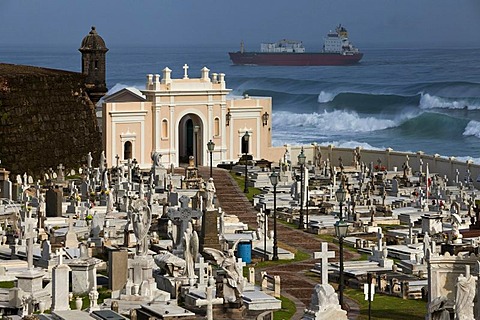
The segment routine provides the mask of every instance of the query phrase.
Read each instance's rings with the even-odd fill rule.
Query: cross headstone
[[[328,258],[334,258],[335,256],[335,252],[333,251],[328,251],[328,243],[326,242],[322,242],[321,245],[321,251],[319,252],[314,252],[314,259],[321,259],[321,284],[328,284]]]
[[[57,181],[62,182],[65,180],[63,169],[64,169],[66,168],[62,165],[64,164],[59,164],[57,167],[58,171],[57,176]]]
[[[181,207],[177,209],[169,208],[167,215],[169,219],[170,219],[178,226],[180,230],[177,230],[177,238],[175,242],[177,249],[182,249],[183,245],[181,239],[184,233],[188,226],[188,223],[194,218],[200,218],[202,215],[202,211],[192,209],[188,207],[189,197],[185,196],[181,196],[179,200],[181,204]]]
[[[65,235],[65,247],[68,248],[74,248],[78,247],[78,240],[77,235],[73,228],[73,216],[70,216],[69,219],[69,224],[68,229]]]
[[[206,277],[207,273],[206,270],[208,266],[208,263],[205,263],[204,258],[201,256],[200,256],[197,263],[195,263],[195,269],[198,269],[198,282],[200,285],[204,285],[206,281]]]
[[[244,263],[242,259],[243,258],[237,258],[237,263],[236,263],[240,270],[244,270],[243,269],[246,265],[245,261]]]
[[[33,240],[36,236],[36,232],[35,230],[36,226],[36,222],[37,222],[35,218],[31,218],[31,213],[29,213],[28,217],[25,218],[25,228],[24,237],[27,241],[27,255],[28,269],[33,269]]]
[[[213,291],[215,280],[211,277],[210,277],[208,285],[206,289],[206,299],[198,299],[195,301],[195,305],[198,306],[207,306],[207,313],[206,311],[207,320],[213,320],[213,305],[216,305],[223,304],[223,298],[214,298]]]
[[[189,66],[186,64],[185,63],[183,67],[184,71],[184,75],[183,79],[188,79],[188,72]]]

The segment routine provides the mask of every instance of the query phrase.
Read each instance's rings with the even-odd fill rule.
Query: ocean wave
[[[463,133],[464,136],[474,136],[478,138],[480,138],[480,123],[479,121],[471,120],[467,125]]]
[[[456,139],[461,137],[468,120],[459,118],[452,117],[447,114],[432,112],[424,112],[416,116],[411,118],[404,122],[399,126],[392,129],[398,131],[396,135],[407,137],[418,137],[421,139]]]
[[[274,113],[272,118],[274,129],[289,127],[302,127],[320,129],[325,134],[331,133],[336,134],[369,132],[381,130],[398,126],[401,123],[407,118],[413,115],[407,114],[399,119],[394,120],[390,119],[385,119],[373,117],[361,117],[358,113],[351,111],[334,110],[330,112],[326,111],[322,113],[304,114],[295,114],[290,112],[282,111]]]
[[[476,110],[480,109],[480,101],[474,101],[478,99],[463,98],[459,99],[439,97],[440,96],[431,95],[427,93],[422,93],[421,96],[419,106],[422,109],[461,109]]]
[[[445,81],[443,82],[436,82],[416,83],[408,86],[404,88],[407,92],[427,92],[433,95],[452,98],[457,97],[473,97],[480,96],[480,84],[478,83],[463,81]]]

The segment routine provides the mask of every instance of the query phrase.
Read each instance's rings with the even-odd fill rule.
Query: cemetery
[[[12,284],[0,292],[0,313],[6,316],[17,317],[39,314],[46,319],[96,318],[95,312],[105,310],[120,318],[197,319],[271,319],[273,312],[282,309],[281,295],[292,295],[305,305],[301,319],[352,318],[353,300],[344,300],[344,288],[370,289],[370,297],[380,294],[405,299],[426,301],[425,315],[431,320],[454,315],[460,319],[473,319],[480,316],[480,306],[475,300],[480,265],[478,256],[480,203],[469,170],[462,179],[457,168],[454,179],[430,171],[429,163],[414,165],[407,154],[401,171],[384,168],[358,161],[360,150],[356,148],[354,160],[346,166],[340,157],[334,166],[331,160],[317,161],[301,148],[295,163],[285,157],[268,168],[250,163],[244,178],[244,165],[234,165],[230,171],[215,168],[213,176],[205,181],[201,174],[208,175],[208,167],[196,167],[193,156],[185,168],[166,168],[156,160],[160,155],[153,153],[151,170],[142,169],[131,159],[108,169],[102,152],[96,166],[90,153],[86,155],[84,165],[76,170],[64,168],[62,164],[36,181],[26,173],[11,181],[7,169],[1,168],[1,206],[0,282]],[[294,269],[296,251],[290,245],[303,238],[301,246],[309,252],[308,264],[310,276],[305,283],[291,277],[290,263]],[[248,187],[262,190],[249,203],[241,192],[235,191],[242,204],[224,194],[225,179],[233,180],[230,175],[242,176]],[[261,261],[284,262],[259,270],[255,266]],[[292,293],[292,284],[306,286],[302,292]]]
[[[87,66],[96,65],[87,53],[96,50],[101,53],[101,72],[92,79],[88,73],[76,82],[87,82],[89,91],[67,90],[82,97],[70,103],[82,110],[84,117],[76,123],[88,123],[82,138],[67,141],[82,140],[82,145],[63,159],[57,149],[44,148],[35,163],[29,161],[30,155],[7,155],[5,169],[0,162],[0,314],[11,319],[30,318],[63,320],[78,319],[244,319],[266,320],[277,318],[302,319],[356,319],[366,315],[355,293],[362,292],[370,308],[377,300],[392,299],[399,305],[412,300],[417,308],[400,310],[416,319],[480,319],[480,259],[479,255],[480,233],[480,166],[437,155],[379,150],[350,149],[316,145],[272,147],[271,142],[271,98],[228,95],[224,73],[211,73],[207,67],[201,68],[201,78],[190,78],[187,65],[183,65],[183,79],[172,79],[170,68],[163,69],[161,74],[148,74],[145,90],[125,88],[106,97],[98,106],[96,116],[91,101],[97,102],[105,93],[105,43],[93,28],[82,44],[82,62]],[[55,73],[45,72],[40,82],[49,88],[49,81],[61,82]],[[13,102],[23,92],[11,90],[6,93]],[[24,138],[17,127],[12,125],[10,135]],[[392,307],[388,314],[394,319],[399,308]],[[102,140],[94,123],[102,123]],[[75,80],[80,75],[66,74]]]

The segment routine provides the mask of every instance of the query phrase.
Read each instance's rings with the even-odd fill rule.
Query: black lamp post
[[[276,189],[278,182],[279,175],[275,172],[273,172],[270,176],[270,180],[273,187],[274,196],[273,227],[274,232],[273,237],[273,255],[272,260],[278,260],[278,256],[277,235],[276,214]]]
[[[248,188],[247,184],[248,182],[248,170],[247,166],[248,160],[247,162],[248,150],[248,146],[250,134],[246,131],[243,137],[244,143],[244,152],[245,170],[245,176],[244,193],[248,193]]]
[[[343,244],[344,238],[347,234],[348,230],[348,223],[343,220],[342,207],[344,200],[345,202],[346,193],[341,184],[340,187],[335,194],[338,201],[340,205],[340,219],[335,224],[335,229],[336,237],[338,238],[340,247],[340,268],[339,291],[339,298],[340,306],[343,307],[343,302],[344,280],[343,275],[344,271],[343,260],[344,259],[343,254]]]
[[[212,157],[215,146],[215,144],[211,139],[207,144],[207,148],[210,153],[210,178],[212,178],[212,168],[213,162],[212,164],[213,155]]]
[[[303,190],[304,186],[303,181],[303,175],[304,167],[306,156],[305,156],[303,147],[302,146],[301,152],[298,156],[298,163],[300,164],[301,174],[301,190],[300,209],[300,213],[299,224],[298,228],[300,229],[304,229],[304,225],[303,208]]]

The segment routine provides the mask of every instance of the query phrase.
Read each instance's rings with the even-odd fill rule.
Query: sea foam
[[[318,97],[318,102],[320,103],[324,103],[332,101],[335,98],[336,94],[328,92],[322,91],[321,91]]]
[[[480,138],[480,122],[473,120],[471,120],[467,125],[463,133],[464,136],[474,136],[478,138]]]
[[[420,108],[425,109],[466,109],[471,110],[480,109],[480,105],[477,103],[470,103],[467,99],[463,99],[453,100],[454,99],[440,97],[426,93],[421,93],[420,103],[419,104]]]

